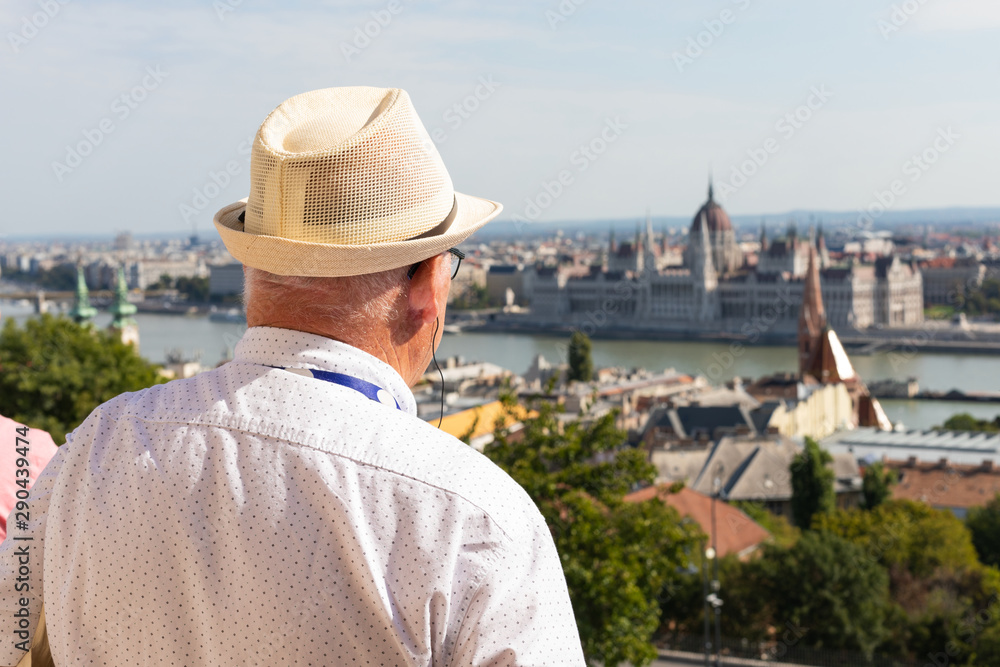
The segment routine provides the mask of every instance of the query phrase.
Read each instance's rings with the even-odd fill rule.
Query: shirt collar
[[[378,385],[391,393],[403,411],[415,416],[417,412],[416,403],[411,390],[396,370],[386,363],[366,352],[350,345],[321,336],[294,330],[262,326],[248,328],[235,348],[233,361],[283,368],[315,369],[346,374]]]

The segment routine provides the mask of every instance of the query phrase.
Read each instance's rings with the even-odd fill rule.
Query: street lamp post
[[[717,533],[716,526],[716,506],[721,490],[723,468],[721,464],[717,467],[717,473],[714,479],[714,492],[711,509],[713,568],[712,593],[710,601],[714,609],[715,623],[715,637],[716,667],[721,667],[721,609],[723,602],[719,596],[720,586],[718,567]]]
[[[704,606],[703,610],[704,622],[704,637],[705,667],[709,667],[710,663],[712,644],[710,633],[709,609],[710,605],[709,596],[709,587],[707,561],[710,557],[711,549],[703,549],[702,554],[701,564],[703,584],[703,596]]]

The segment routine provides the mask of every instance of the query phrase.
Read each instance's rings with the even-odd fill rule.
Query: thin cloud
[[[1000,3],[995,0],[950,0],[946,2],[926,3],[914,17],[914,26],[923,32],[950,31],[976,31],[1000,29]]]

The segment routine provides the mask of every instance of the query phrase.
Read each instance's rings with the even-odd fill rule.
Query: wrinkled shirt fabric
[[[523,489],[481,454],[417,418],[413,395],[394,369],[367,353],[324,337],[276,328],[256,327],[247,330],[230,362],[210,372],[117,397],[96,409],[59,450],[31,490],[30,542],[5,541],[0,548],[0,584],[5,614],[0,664],[13,665],[22,655],[11,640],[18,600],[28,594],[32,627],[44,599],[50,641],[56,665],[538,665],[585,664],[560,562],[544,520]],[[347,374],[380,386],[394,400],[378,402],[351,388],[305,376],[301,368]],[[30,543],[30,593],[18,592],[17,546]]]

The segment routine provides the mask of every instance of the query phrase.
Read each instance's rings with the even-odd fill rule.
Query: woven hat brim
[[[247,199],[228,205],[216,213],[213,221],[228,251],[242,264],[280,275],[322,277],[348,276],[370,274],[410,265],[441,253],[463,241],[499,214],[503,206],[497,202],[455,192],[455,219],[446,232],[439,235],[410,240],[364,245],[342,245],[299,241],[279,237],[246,233],[238,217],[245,210]]]

